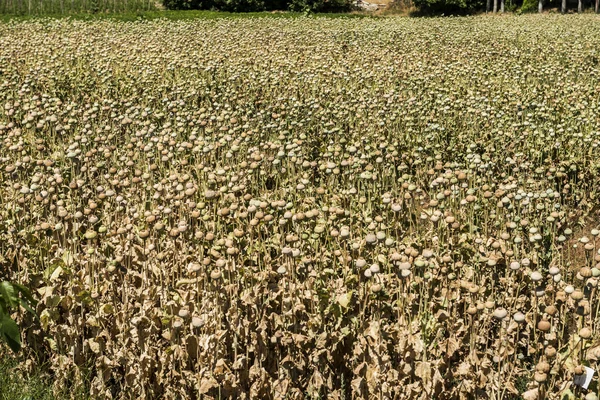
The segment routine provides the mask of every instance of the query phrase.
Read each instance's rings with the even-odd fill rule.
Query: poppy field
[[[588,390],[575,387],[572,381],[600,360],[600,206],[600,16],[586,14],[447,18],[267,18],[124,22],[44,19],[0,24],[0,276],[32,289],[37,317],[18,310],[13,316],[22,327],[22,366],[45,364],[57,387],[88,385],[90,398],[109,399],[564,399],[598,399],[597,371]]]

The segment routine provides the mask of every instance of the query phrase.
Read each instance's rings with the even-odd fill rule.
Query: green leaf
[[[18,301],[13,285],[6,281],[0,282],[0,298],[2,298],[7,305],[8,309],[15,306],[18,305]]]
[[[61,298],[59,295],[56,295],[48,297],[46,304],[48,308],[52,308],[58,306],[59,303],[60,305]]]
[[[18,352],[21,348],[21,340],[19,328],[15,321],[6,315],[3,315],[0,320],[0,337],[6,342],[13,352]]]
[[[19,302],[22,307],[30,313],[37,319],[38,319],[37,313],[35,311],[30,305],[29,303],[22,299],[19,299]]]
[[[30,290],[26,287],[22,285],[17,283],[13,283],[12,285],[24,298],[29,304],[33,306],[33,305],[37,304],[37,303],[33,297]]]

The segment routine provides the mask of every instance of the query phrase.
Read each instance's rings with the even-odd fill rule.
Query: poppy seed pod
[[[542,331],[545,332],[550,330],[551,326],[550,322],[546,320],[540,320],[537,325],[537,328]]]

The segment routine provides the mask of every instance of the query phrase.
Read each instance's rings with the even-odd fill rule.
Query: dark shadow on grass
[[[481,11],[468,10],[457,8],[457,9],[435,10],[415,10],[410,12],[408,16],[415,18],[428,18],[451,17],[459,17],[479,15],[486,14],[485,12]]]

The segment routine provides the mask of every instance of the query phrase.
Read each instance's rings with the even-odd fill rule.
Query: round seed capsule
[[[576,290],[571,293],[571,298],[572,298],[577,301],[583,299],[584,295],[580,290]]]
[[[412,265],[408,262],[400,262],[398,265],[399,269],[402,270],[410,270],[411,266]]]
[[[598,397],[596,393],[592,392],[588,393],[587,393],[585,397],[585,400],[598,400]]]
[[[584,327],[579,332],[579,336],[584,339],[588,339],[592,336],[592,332],[590,328]]]
[[[555,350],[557,349],[550,345],[546,347],[544,353],[547,357],[552,358],[556,355],[557,351]]]
[[[540,361],[536,366],[536,371],[537,371],[541,373],[548,373],[550,369],[550,364],[544,361]]]
[[[553,305],[549,305],[551,306],[547,306],[544,311],[548,314],[552,316],[554,316],[557,312],[558,311],[556,307]]]
[[[579,272],[583,278],[588,278],[592,276],[592,271],[590,268],[586,267],[582,267],[583,268],[580,268]]]
[[[526,317],[523,313],[519,312],[517,312],[513,315],[513,319],[517,322],[519,323],[525,321],[525,317]]]
[[[379,293],[382,289],[382,285],[381,285],[377,283],[373,285],[372,285],[370,289],[372,293]]]
[[[373,244],[377,242],[377,238],[376,235],[372,234],[368,234],[365,238],[366,243],[371,244]]]
[[[542,321],[538,322],[537,327],[540,331],[546,332],[550,330],[551,326],[550,322],[546,320],[540,320]]]
[[[541,383],[545,382],[547,378],[547,374],[539,372],[536,372],[534,375],[534,380],[539,383]]]
[[[539,271],[535,271],[531,273],[530,278],[533,280],[531,281],[537,282],[543,279],[542,275]]]
[[[192,318],[192,322],[191,322],[193,327],[195,328],[199,328],[203,326],[204,324],[202,319],[196,316],[193,316]]]
[[[564,288],[564,292],[568,294],[572,294],[575,290],[573,286],[572,285],[568,285]]]
[[[584,249],[588,251],[590,251],[594,250],[594,243],[589,242],[591,243],[587,243],[584,245]]]
[[[176,319],[173,323],[173,328],[178,329],[182,327],[183,325],[183,321],[179,319]]]

